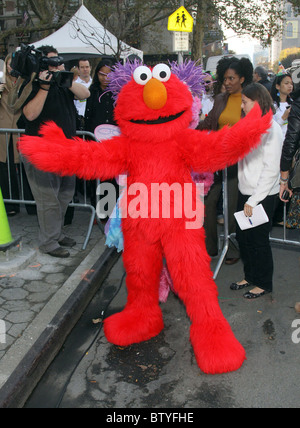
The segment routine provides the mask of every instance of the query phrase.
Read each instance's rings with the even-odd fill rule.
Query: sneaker
[[[55,249],[46,253],[47,254],[53,257],[64,258],[66,258],[70,256],[70,254],[67,250],[60,247],[59,247]]]
[[[66,236],[62,239],[62,240],[58,242],[58,243],[62,246],[70,248],[76,245],[76,241],[71,238],[70,238]]]

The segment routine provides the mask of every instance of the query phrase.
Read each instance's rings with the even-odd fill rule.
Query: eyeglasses
[[[97,73],[102,76],[107,77],[109,73],[105,73],[100,71]]]

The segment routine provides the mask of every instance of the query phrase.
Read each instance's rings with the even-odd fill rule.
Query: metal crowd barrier
[[[223,172],[223,204],[224,226],[224,233],[219,237],[223,238],[223,246],[218,262],[214,271],[214,279],[216,279],[222,265],[226,257],[229,247],[229,242],[235,238],[235,234],[229,234],[229,230],[228,223],[229,225],[228,210],[228,187],[227,185],[228,181],[227,172],[227,168]],[[286,204],[284,204],[283,232],[283,238],[277,238],[270,236],[270,241],[272,242],[290,246],[300,247],[300,242],[292,240],[287,239],[287,235],[286,220],[287,216],[286,209]]]
[[[214,272],[214,278],[215,280],[225,259],[229,248],[229,242],[234,239],[235,234],[229,234],[228,219],[228,188],[227,184],[228,180],[227,175],[227,168],[223,172],[223,203],[224,225],[224,232],[218,237],[223,239],[223,247]],[[86,182],[84,181],[84,185],[83,202],[73,202],[68,205],[72,207],[78,207],[92,211],[85,240],[82,249],[86,249],[91,233],[95,218],[100,229],[104,234],[104,227],[97,215],[95,209],[92,205],[87,203],[87,199]],[[20,173],[19,175],[21,195],[20,200],[12,199],[11,180],[8,167],[9,194],[11,198],[3,200],[7,203],[36,204],[34,200],[25,200],[24,196],[23,175],[21,171],[23,167],[22,160],[20,157]],[[285,203],[284,211],[284,215],[283,238],[277,238],[270,236],[271,242],[300,247],[300,242],[287,239],[286,220],[286,205]],[[6,134],[6,141],[7,161],[9,165],[9,149],[8,151],[10,134],[15,134],[19,135],[25,132],[23,129],[8,129],[2,128],[0,130],[0,134]],[[76,135],[80,136],[84,139],[87,137],[96,140],[93,133],[84,131],[77,131]],[[96,194],[96,203],[98,202],[99,198],[98,194]],[[98,179],[96,189],[100,183]]]
[[[92,229],[96,215],[96,210],[92,205],[87,202],[87,196],[86,183],[84,180],[83,185],[84,190],[83,197],[83,202],[74,202],[74,199],[69,205],[70,207],[87,209],[91,211],[91,214],[86,235],[85,240],[81,249],[85,250],[91,235]],[[24,196],[24,189],[23,172],[24,166],[20,157],[20,172],[19,177],[20,195],[20,199],[14,199],[12,196],[12,188],[11,183],[10,168],[8,168],[9,199],[2,199],[6,203],[13,203],[31,205],[36,205],[36,202],[33,200],[26,200]],[[9,151],[9,146],[10,134],[16,134],[19,136],[26,131],[23,129],[16,129],[0,128],[0,134],[5,134],[6,138],[6,145],[7,161],[8,165],[10,164]],[[77,131],[76,135],[80,136],[84,139],[88,137],[96,140],[94,134],[89,132],[83,131]],[[97,222],[103,233],[103,227],[98,218],[97,217]]]

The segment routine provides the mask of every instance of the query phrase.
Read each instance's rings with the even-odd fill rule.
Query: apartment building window
[[[72,9],[77,9],[79,5],[79,0],[71,0],[69,3],[69,7]]]
[[[287,21],[286,26],[286,38],[290,38],[288,39],[294,38],[298,38],[298,21]]]
[[[5,6],[6,12],[14,12],[15,10],[15,2],[13,1],[8,1],[8,0],[5,2]]]
[[[287,16],[288,18],[292,18],[293,13],[292,9],[292,5],[290,4],[288,4],[287,7]]]
[[[0,1],[0,16],[3,15],[4,15],[4,6],[3,8],[4,4],[3,6],[3,1]]]

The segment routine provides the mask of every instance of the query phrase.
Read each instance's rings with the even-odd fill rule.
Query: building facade
[[[0,33],[0,58],[4,58],[6,54],[11,52],[20,46],[21,42],[27,44],[34,44],[34,41],[39,40],[46,36],[46,32],[33,32],[33,23],[35,14],[29,7],[30,2],[23,0],[0,0],[0,28],[2,35],[6,37],[2,39]],[[173,49],[173,32],[168,31],[167,27],[168,21],[168,17],[173,11],[163,7],[163,2],[159,1],[159,7],[162,8],[156,18],[161,14],[163,18],[162,20],[153,19],[153,24],[144,28],[142,20],[151,22],[151,16],[155,15],[150,9],[156,10],[155,1],[152,2],[147,14],[144,10],[142,18],[136,10],[136,19],[141,20],[140,30],[135,33],[136,41],[134,38],[129,42],[131,46],[135,46],[135,40],[138,45],[137,47],[144,52],[145,61],[155,62],[160,60],[171,59],[169,60],[177,59],[177,53]],[[206,22],[203,44],[203,58],[222,53],[222,32],[217,20],[211,23]],[[71,17],[76,10],[81,6],[83,0],[72,0],[68,2],[68,13]],[[54,22],[55,17],[51,5],[56,2],[49,4],[49,21]],[[190,33],[190,49],[184,54],[189,55],[192,45],[192,33]],[[191,13],[194,19],[196,19],[196,8],[191,8]],[[19,27],[21,31],[14,35],[12,31]],[[45,1],[35,2],[42,7]],[[115,19],[118,19],[118,14],[116,14]]]
[[[32,27],[33,21],[35,16],[29,6],[29,2],[20,0],[0,0],[0,33],[10,31],[11,29],[14,34],[10,34],[3,40],[0,39],[0,58],[13,51],[19,46],[21,42],[30,44],[32,41],[41,38],[35,33],[27,31],[27,28]],[[68,4],[68,11],[76,11],[82,2],[79,0],[70,0]],[[20,28],[20,32],[14,32],[15,28]]]
[[[285,49],[295,47],[300,48],[300,16],[295,15],[292,6],[292,4],[285,0],[283,2],[283,6],[286,11],[286,20],[283,25],[283,30],[281,36],[272,41],[272,44],[270,50],[270,63],[274,64],[279,61],[280,52]]]

